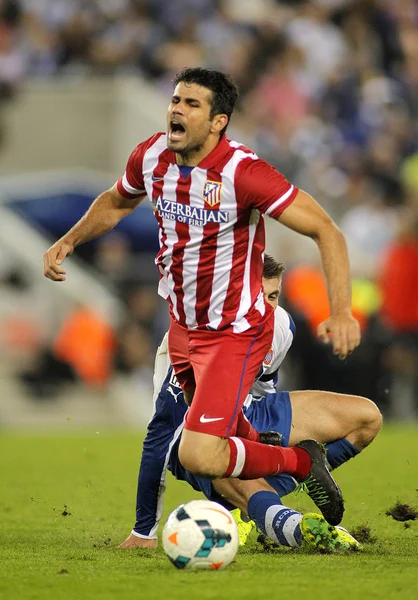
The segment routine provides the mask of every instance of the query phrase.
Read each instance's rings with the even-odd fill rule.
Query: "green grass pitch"
[[[116,547],[128,534],[133,523],[137,472],[142,436],[131,432],[65,433],[61,435],[20,434],[3,432],[0,439],[0,599],[98,599],[102,600],[207,599],[249,600],[258,599],[348,600],[391,599],[414,600],[418,599],[418,521],[398,522],[384,513],[398,501],[418,508],[418,427],[386,425],[377,439],[364,453],[334,473],[344,491],[346,512],[343,524],[348,528],[368,526],[376,540],[365,545],[363,552],[345,556],[317,555],[283,549],[273,553],[265,553],[253,534],[249,546],[239,552],[233,565],[221,572],[184,572],[175,570],[161,551],[121,550]],[[163,521],[169,512],[182,502],[200,496],[185,484],[175,481],[169,476]],[[311,500],[302,494],[285,500],[297,509],[312,510]]]

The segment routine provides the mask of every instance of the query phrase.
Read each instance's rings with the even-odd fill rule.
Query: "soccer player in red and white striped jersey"
[[[241,415],[242,404],[270,347],[272,337],[273,311],[264,301],[261,282],[263,266],[264,236],[264,214],[301,234],[311,237],[318,244],[328,285],[331,315],[320,327],[319,335],[325,341],[331,341],[336,352],[342,359],[360,343],[359,323],[351,316],[351,294],[348,257],[344,237],[331,219],[309,194],[297,189],[272,167],[245,146],[227,139],[225,133],[238,96],[236,86],[226,74],[207,69],[184,69],[175,79],[175,89],[168,109],[166,133],[158,133],[137,146],[129,157],[125,173],[112,188],[99,196],[81,220],[44,254],[44,275],[55,281],[66,280],[61,264],[76,246],[110,230],[148,195],[159,226],[160,250],[155,260],[161,276],[158,292],[169,301],[171,320],[169,339],[170,358],[177,377],[192,404],[188,412],[179,452],[181,463],[193,473],[211,477],[262,478],[285,470],[303,478],[310,470],[310,457],[301,447],[285,458],[280,449],[248,439]]]

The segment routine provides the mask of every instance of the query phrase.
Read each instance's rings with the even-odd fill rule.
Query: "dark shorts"
[[[289,392],[285,391],[279,391],[279,392],[268,394],[259,401],[253,400],[249,407],[243,407],[243,412],[254,428],[258,431],[279,431],[283,436],[283,445],[288,447],[292,420],[292,411]]]

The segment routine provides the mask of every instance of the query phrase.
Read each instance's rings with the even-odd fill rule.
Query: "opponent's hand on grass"
[[[158,538],[141,538],[136,536],[131,533],[126,540],[119,545],[119,548],[126,549],[142,548],[151,549],[156,549],[158,545]]]
[[[66,271],[61,266],[67,256],[69,256],[74,251],[74,246],[66,242],[59,240],[46,251],[43,256],[44,276],[54,281],[65,281],[66,277]]]
[[[343,360],[359,345],[361,338],[360,326],[357,320],[351,315],[347,314],[335,315],[322,322],[318,325],[317,332],[319,339],[325,343],[332,343],[333,347],[333,353]]]

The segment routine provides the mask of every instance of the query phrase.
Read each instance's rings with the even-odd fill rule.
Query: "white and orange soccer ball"
[[[218,503],[206,500],[194,500],[179,506],[170,514],[164,527],[162,536],[164,549],[169,559],[177,569],[191,569],[195,570],[202,569],[213,570],[224,569],[234,560],[239,544],[239,537],[236,522],[228,510]]]

